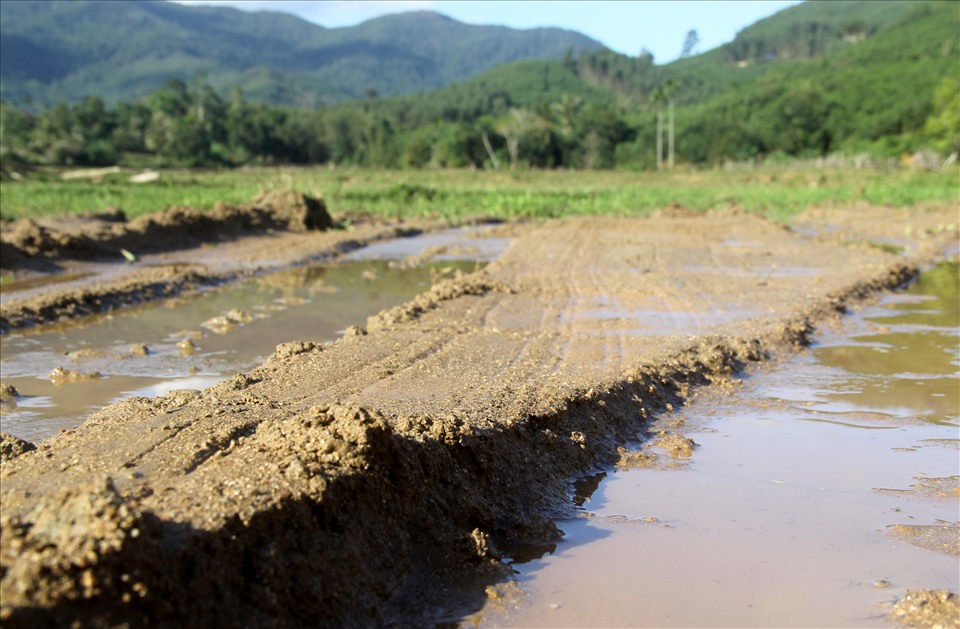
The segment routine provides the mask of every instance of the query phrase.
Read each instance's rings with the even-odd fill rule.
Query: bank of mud
[[[419,623],[453,619],[480,606],[485,586],[505,575],[500,553],[549,542],[559,535],[550,518],[568,503],[572,480],[617,461],[619,444],[643,437],[648,418],[682,403],[689,388],[724,380],[746,363],[805,345],[812,329],[877,291],[902,285],[957,241],[956,231],[942,229],[953,213],[947,209],[911,214],[911,255],[896,255],[862,242],[801,235],[780,225],[733,213],[641,219],[572,219],[519,228],[510,251],[481,272],[443,282],[405,306],[379,314],[334,343],[295,341],[281,346],[265,364],[202,392],[176,391],[157,399],[136,398],[104,408],[81,426],[30,449],[21,444],[2,466],[2,617],[5,625],[24,626],[39,622],[107,624],[181,623],[217,625]],[[905,234],[904,226],[879,209],[862,220],[865,229],[886,218],[890,234]],[[463,584],[456,596],[445,586]]]
[[[26,218],[4,224],[0,237],[0,271],[5,277],[0,308],[0,333],[109,311],[146,302],[191,293],[284,268],[333,259],[371,243],[438,230],[448,226],[443,220],[388,221],[367,215],[331,217],[322,199],[287,190],[261,194],[246,205],[217,204],[209,213],[181,206],[128,221],[120,210],[35,221]]]

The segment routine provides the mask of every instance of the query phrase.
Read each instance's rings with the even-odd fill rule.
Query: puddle
[[[567,535],[551,550],[538,558],[514,557],[515,581],[500,585],[483,610],[461,622],[468,627],[594,627],[598,626],[707,627],[824,626],[839,627],[887,627],[889,604],[911,588],[957,589],[960,575],[956,553],[960,552],[960,428],[958,264],[952,263],[927,273],[914,286],[846,319],[841,330],[822,332],[814,349],[746,377],[733,395],[702,396],[676,416],[660,419],[663,429],[680,422],[680,433],[698,443],[688,458],[648,445],[624,458],[635,463],[591,477],[575,485],[577,516],[558,523]]]
[[[32,290],[56,284],[63,284],[71,282],[76,282],[91,276],[93,272],[84,272],[82,273],[61,273],[31,278],[13,280],[0,283],[0,299],[5,296],[12,293]]]
[[[510,240],[506,238],[491,237],[485,234],[495,228],[495,225],[485,225],[480,227],[452,229],[422,235],[415,238],[395,239],[370,245],[352,252],[344,258],[349,261],[370,260],[401,260],[405,258],[423,257],[426,253],[432,260],[441,261],[460,260],[490,262],[508,247]]]
[[[86,416],[108,404],[134,395],[152,397],[177,389],[202,389],[263,362],[280,343],[296,340],[328,341],[338,338],[348,325],[363,325],[368,316],[407,301],[429,288],[434,278],[457,270],[474,271],[481,263],[459,259],[430,262],[414,268],[398,268],[388,260],[359,260],[330,265],[298,268],[262,276],[246,283],[209,291],[189,298],[178,298],[124,310],[117,313],[86,318],[71,324],[10,333],[0,339],[0,368],[3,385],[13,385],[21,396],[14,404],[0,403],[0,423],[3,431],[34,442],[80,424]],[[59,368],[78,374],[78,381],[56,384],[49,374]],[[417,238],[403,244],[412,255],[422,255],[424,247],[435,246]],[[81,377],[99,373],[99,378]]]

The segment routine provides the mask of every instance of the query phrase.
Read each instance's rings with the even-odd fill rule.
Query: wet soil
[[[544,555],[512,563],[514,582],[496,586],[510,593],[510,600],[491,598],[483,610],[461,624],[466,627],[556,627],[637,626],[660,627],[827,627],[956,626],[960,620],[956,597],[939,596],[939,589],[955,589],[960,579],[958,432],[960,421],[957,378],[960,367],[958,263],[947,263],[925,273],[905,291],[890,294],[844,318],[839,325],[817,331],[812,349],[749,368],[726,386],[700,390],[684,407],[650,422],[645,440],[622,452],[616,466],[577,482],[573,512],[558,522],[565,537]],[[926,612],[927,623],[905,613],[906,603]],[[916,588],[930,588],[925,599]]]
[[[105,312],[153,300],[164,299],[290,267],[339,258],[350,251],[382,240],[438,230],[448,225],[443,221],[427,219],[391,222],[365,216],[331,218],[321,200],[291,191],[264,193],[247,206],[219,205],[210,212],[178,207],[128,221],[118,212],[76,216],[34,222],[28,219],[2,224],[0,268],[4,281],[0,287],[0,332]]]
[[[156,398],[135,398],[103,408],[80,426],[2,463],[1,617],[9,627],[44,623],[262,625],[422,623],[478,608],[506,569],[498,549],[548,543],[560,536],[550,516],[565,508],[571,480],[617,459],[617,446],[636,436],[651,416],[680,404],[692,386],[721,382],[746,363],[805,344],[814,326],[841,313],[849,303],[903,283],[956,245],[955,208],[919,209],[908,215],[910,249],[900,256],[865,242],[878,228],[905,234],[901,212],[873,207],[859,218],[844,215],[844,240],[813,236],[738,213],[643,219],[573,219],[516,227],[512,247],[484,270],[439,282],[411,302],[376,315],[332,344],[290,339],[261,366],[202,391],[181,390]],[[219,244],[208,260],[236,268],[274,257],[286,263],[343,246],[350,239],[326,233],[281,235]],[[52,317],[23,300],[4,301],[5,326]],[[66,293],[94,300],[112,289],[84,280]],[[445,586],[453,580],[473,582],[454,597]],[[53,289],[42,298],[62,305],[72,300]],[[806,225],[830,226],[828,211]],[[154,280],[161,288],[178,279]],[[377,227],[371,239],[392,228]]]
[[[302,266],[261,275],[244,282],[229,284],[187,297],[183,296],[78,319],[71,325],[61,323],[13,331],[0,337],[0,369],[3,385],[15,387],[19,395],[0,405],[0,423],[3,431],[34,442],[54,435],[62,429],[74,429],[91,413],[108,404],[134,395],[155,397],[182,388],[202,389],[262,363],[279,344],[294,338],[316,342],[335,341],[347,327],[363,322],[368,316],[410,300],[431,286],[431,278],[478,270],[483,263],[445,258],[411,268],[392,268],[407,256],[384,260],[353,260],[350,254],[342,261]],[[446,240],[469,242],[472,228],[395,241],[407,243]],[[67,372],[78,374],[100,373],[100,379],[65,379]],[[387,243],[371,247],[388,254]],[[0,390],[0,402],[8,397]]]

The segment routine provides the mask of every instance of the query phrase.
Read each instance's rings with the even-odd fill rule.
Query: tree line
[[[222,98],[207,83],[172,80],[145,99],[108,108],[100,98],[92,96],[75,105],[61,103],[37,115],[0,103],[0,140],[4,159],[64,166],[96,166],[130,162],[169,166],[235,166],[251,163],[323,164],[328,162],[376,167],[481,167],[486,166],[556,168],[560,167],[601,168],[614,166],[616,145],[635,139],[636,131],[613,107],[571,96],[530,108],[515,106],[507,95],[494,95],[477,112],[447,111],[425,116],[408,99],[370,100],[315,110],[303,110],[247,101],[239,88]]]
[[[98,166],[118,164],[133,166],[231,167],[246,164],[335,164],[374,167],[407,168],[672,168],[674,163],[709,164],[727,160],[751,160],[773,155],[813,157],[840,151],[877,151],[890,155],[928,146],[945,152],[960,150],[957,126],[958,78],[948,75],[927,90],[934,77],[927,75],[913,99],[894,100],[878,74],[835,78],[856,85],[858,94],[827,90],[806,65],[774,80],[764,76],[743,89],[735,88],[699,103],[683,102],[690,81],[669,79],[640,96],[595,89],[582,75],[597,83],[623,79],[628,58],[615,58],[608,51],[569,61],[539,62],[516,65],[514,79],[503,78],[503,86],[481,79],[431,93],[386,99],[374,98],[310,111],[248,101],[239,88],[222,97],[203,80],[172,80],[146,98],[109,107],[96,96],[75,104],[61,103],[36,115],[0,102],[0,157],[6,161],[65,166]],[[540,83],[540,92],[525,95],[509,81],[525,85]],[[634,62],[650,68],[650,60],[640,59]]]

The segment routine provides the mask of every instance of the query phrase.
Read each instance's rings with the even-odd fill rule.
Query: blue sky
[[[643,48],[653,52],[657,64],[672,61],[680,55],[687,31],[697,29],[700,42],[697,51],[702,52],[731,41],[739,30],[762,18],[799,3],[799,0],[675,1],[522,1],[374,0],[354,1],[338,0],[318,1],[296,0],[181,0],[181,4],[203,4],[235,7],[246,10],[276,10],[294,14],[309,21],[328,27],[350,26],[383,14],[419,10],[434,10],[465,23],[505,25],[516,28],[531,28],[539,26],[554,26],[578,31],[598,40],[615,51],[634,56]]]

